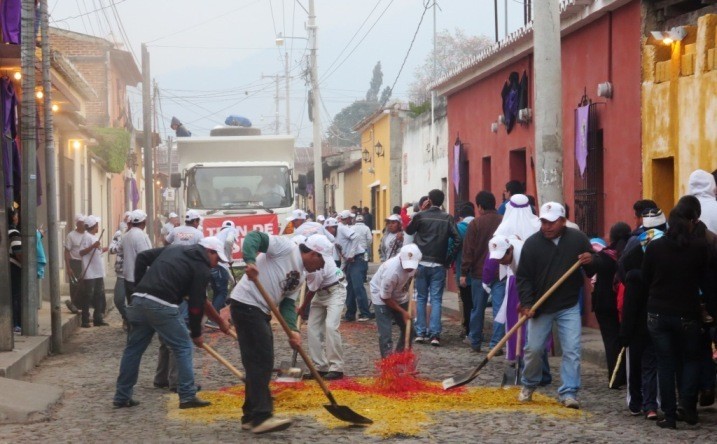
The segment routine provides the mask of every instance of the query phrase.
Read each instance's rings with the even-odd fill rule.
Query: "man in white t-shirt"
[[[236,328],[242,360],[246,373],[246,383],[245,402],[243,407],[242,428],[258,434],[287,429],[291,424],[292,420],[273,417],[273,402],[269,386],[274,364],[274,354],[273,335],[270,323],[271,312],[265,300],[253,282],[259,281],[279,308],[288,325],[293,331],[289,342],[293,349],[301,344],[301,337],[296,328],[297,315],[295,303],[300,287],[304,281],[304,273],[321,270],[326,262],[331,260],[332,245],[324,235],[313,235],[303,244],[297,245],[290,239],[279,236],[271,236],[263,232],[251,231],[244,239],[242,250],[243,258],[247,265],[245,274],[230,295],[231,317]]]
[[[321,270],[308,274],[306,278],[308,291],[302,304],[297,311],[299,315],[303,316],[306,308],[310,306],[308,324],[308,339],[309,353],[320,375],[327,380],[335,380],[343,378],[343,352],[342,339],[339,330],[341,315],[346,298],[346,281],[343,273],[332,260],[326,260],[324,266]]]
[[[162,227],[160,232],[162,241],[165,246],[171,244],[167,239],[169,235],[176,227],[180,226],[179,216],[173,212],[168,213],[168,220]]]
[[[364,222],[364,215],[357,215],[355,219],[355,223],[352,227],[358,236],[359,242],[360,247],[364,249],[365,253],[364,258],[367,262],[371,255],[373,239],[372,231]]]
[[[147,214],[142,210],[138,209],[131,212],[129,227],[128,231],[123,235],[121,243],[118,249],[119,253],[123,254],[124,259],[123,266],[123,273],[125,281],[125,294],[128,306],[131,302],[131,298],[135,287],[135,266],[137,255],[141,252],[152,248],[149,238],[145,232]]]
[[[108,247],[102,247],[97,236],[100,218],[89,214],[85,219],[85,225],[86,229],[81,242],[79,253],[82,258],[83,270],[83,297],[81,303],[81,328],[90,328],[89,317],[89,310],[90,306],[94,306],[93,319],[94,326],[106,326],[110,325],[103,320],[106,303],[104,288],[105,269],[102,254],[108,251]]]
[[[82,259],[79,253],[79,247],[84,235],[85,230],[84,215],[78,214],[74,216],[75,229],[69,232],[66,237],[64,247],[65,270],[68,276],[70,283],[70,300],[65,301],[68,308],[73,314],[79,313],[79,306],[81,305],[82,293],[81,282],[79,281],[82,271]]]
[[[198,229],[201,218],[198,212],[194,210],[188,210],[185,216],[185,225],[175,227],[169,234],[166,239],[168,244],[175,245],[195,245],[204,237],[203,233]]]
[[[389,259],[381,265],[371,280],[370,285],[371,297],[376,315],[376,320],[379,336],[379,347],[382,359],[393,353],[392,326],[393,321],[398,326],[400,334],[395,349],[396,353],[405,349],[405,335],[406,325],[411,316],[408,311],[410,280],[414,275],[423,254],[415,244],[410,244],[402,247],[399,254]]]
[[[364,286],[368,269],[368,265],[365,259],[365,251],[361,244],[358,235],[351,225],[354,214],[346,209],[339,214],[336,240],[336,244],[340,249],[341,258],[346,265],[345,269],[348,285],[347,291],[346,310],[343,320],[350,322],[355,320],[357,309],[359,313],[358,321],[363,322],[373,319],[375,315],[370,311],[367,294]]]

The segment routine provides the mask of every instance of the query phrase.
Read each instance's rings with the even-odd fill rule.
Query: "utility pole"
[[[323,215],[325,210],[324,199],[323,177],[322,162],[322,142],[321,127],[320,96],[318,76],[317,58],[318,42],[314,0],[309,0],[309,18],[307,28],[309,32],[310,58],[310,67],[312,91],[313,137],[314,165],[314,198],[316,215]]]
[[[5,276],[6,278],[0,279],[0,351],[12,351],[14,347],[12,300],[10,278],[10,266],[8,258],[4,254],[0,260],[0,276]],[[0,251],[5,252],[9,252],[8,233],[8,216],[7,209],[9,206],[6,202],[5,171],[4,156],[0,154],[0,183],[2,187],[0,190]],[[0,102],[0,111],[4,116],[4,103]],[[5,145],[4,139],[1,143],[0,148],[4,149]]]
[[[537,170],[536,185],[539,205],[551,201],[564,203],[562,182],[563,174],[561,80],[561,43],[559,7],[558,0],[544,0],[535,2],[534,38],[535,102],[535,143]]]
[[[285,51],[285,77],[286,99],[286,133],[287,135],[291,134],[290,123],[290,85],[289,64],[289,56],[288,51]]]
[[[50,69],[50,48],[48,18],[48,0],[41,0],[41,23],[42,57],[42,72],[44,99],[44,126],[46,185],[46,197],[48,228],[47,227],[49,280],[51,313],[51,348],[54,353],[62,353],[62,334],[59,259],[59,240],[57,198],[56,158],[57,154],[54,143]]]
[[[38,307],[37,252],[35,247],[36,243],[37,190],[36,151],[37,146],[36,129],[35,77],[35,0],[23,0],[21,15],[21,59],[23,92],[20,123],[23,146],[22,165],[21,214],[22,264],[22,336],[36,336],[38,332],[38,321],[37,317]]]
[[[499,40],[498,18],[498,0],[494,0],[494,16],[495,36],[495,42],[497,43]]]
[[[508,0],[504,0],[504,8],[505,12],[504,21],[504,38],[507,38],[508,32]]]
[[[153,167],[152,162],[153,158],[152,154],[153,150],[152,144],[151,121],[151,98],[150,91],[151,87],[150,74],[150,62],[146,44],[142,43],[141,47],[142,55],[142,76],[143,74],[142,87],[144,151],[145,201],[147,217],[146,232],[154,246],[154,188]]]

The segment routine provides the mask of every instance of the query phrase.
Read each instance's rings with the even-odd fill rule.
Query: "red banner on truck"
[[[279,233],[279,229],[278,218],[276,214],[262,214],[260,215],[229,215],[205,217],[202,221],[203,232],[205,236],[214,236],[220,231],[222,223],[227,220],[232,220],[235,224],[238,232],[238,236],[235,242],[232,253],[232,260],[237,261],[242,258],[242,248],[243,240],[247,233],[253,231],[260,231],[265,232],[270,235],[275,235]]]

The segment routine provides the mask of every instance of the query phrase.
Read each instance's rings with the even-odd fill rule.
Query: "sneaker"
[[[211,402],[199,399],[201,398],[194,397],[184,402],[180,402],[179,407],[181,409],[201,408],[211,405]]]
[[[315,378],[314,377],[312,373],[307,373],[302,375],[302,379],[305,380],[312,380]],[[325,378],[329,373],[330,372],[322,371],[317,371],[318,374],[323,378]]]
[[[656,411],[654,410],[649,410],[645,415],[645,419],[650,420],[656,420],[658,419],[658,415]]]
[[[169,385],[165,383],[155,383],[157,382],[153,383],[154,388],[161,389],[168,389],[169,387]],[[176,389],[175,387],[175,391],[176,393]]]
[[[643,414],[643,413],[640,409],[634,410],[631,408],[629,408],[629,414],[632,416],[639,416]]]
[[[371,318],[364,316],[359,316],[357,320],[359,322],[366,322],[370,320]]]
[[[424,344],[427,342],[427,338],[422,336],[417,336],[416,338],[415,336],[414,343],[422,344]]]
[[[659,420],[656,422],[657,426],[664,429],[664,428],[669,429],[676,429],[676,423],[674,419],[670,419],[664,418],[666,419]]]
[[[252,423],[250,422],[243,422],[241,425],[241,429],[244,431],[248,431],[252,429],[253,427]]]
[[[325,380],[329,380],[327,381],[334,380],[338,380],[343,378],[344,376],[343,372],[335,371],[330,371],[322,378]]]
[[[532,401],[532,397],[535,390],[535,388],[534,388],[523,386],[517,399],[521,402],[528,402]]]
[[[95,327],[102,326],[107,326],[111,325],[103,320],[98,320],[100,321],[93,321],[93,323]]]
[[[433,337],[430,342],[431,346],[438,347],[440,347],[440,339],[437,337]]]
[[[215,330],[219,329],[219,325],[215,322],[211,320],[207,320],[205,323],[205,327],[207,327]]]
[[[79,313],[79,309],[73,304],[71,300],[68,299],[64,301],[69,311],[74,314],[78,314]]]
[[[22,332],[22,330],[20,326],[16,326],[13,328],[13,332],[16,333],[21,334]]]
[[[471,346],[472,351],[476,353],[482,353],[482,351],[481,346]]]
[[[699,391],[699,405],[704,407],[705,406],[711,406],[715,401],[715,389],[704,389]]]
[[[196,392],[197,392],[201,391],[202,387],[201,385],[197,384],[195,387]],[[173,393],[177,393],[177,387],[170,387],[169,390]]]
[[[125,408],[129,408],[137,406],[141,403],[132,399],[130,399],[126,401],[114,401],[113,404],[113,408],[116,409]]]
[[[86,322],[81,324],[81,328],[91,328],[91,326],[89,322]]]
[[[293,421],[291,419],[285,418],[271,417],[262,422],[262,423],[251,428],[251,431],[255,434],[259,434],[271,432],[284,430],[290,427]]]
[[[561,402],[565,407],[573,409],[580,409],[580,405],[579,401],[575,398],[571,397],[566,397]]]

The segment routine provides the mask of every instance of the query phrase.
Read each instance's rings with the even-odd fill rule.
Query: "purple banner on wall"
[[[575,143],[575,154],[581,176],[583,176],[586,166],[588,152],[589,110],[591,105],[585,105],[587,106],[578,107],[576,111]]]
[[[460,176],[460,151],[461,145],[458,140],[454,146],[454,158],[452,176],[456,194],[459,194]]]

